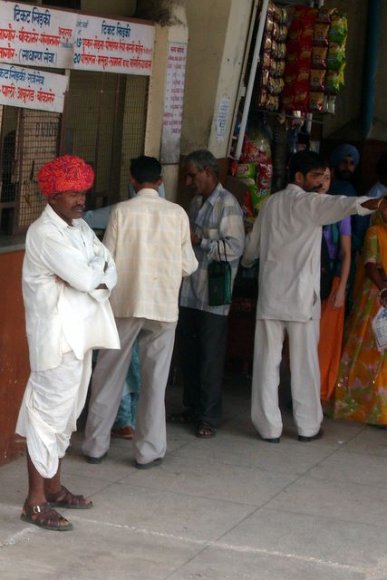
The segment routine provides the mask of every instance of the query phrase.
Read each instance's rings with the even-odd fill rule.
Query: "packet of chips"
[[[312,90],[324,92],[325,88],[325,84],[326,70],[320,69],[312,69],[310,75],[310,86]]]
[[[313,68],[320,68],[325,69],[327,65],[327,59],[328,47],[322,46],[313,46],[312,51],[311,63]]]
[[[327,71],[325,91],[328,93],[331,94],[336,94],[343,88],[344,84],[344,77],[345,63],[338,71]]]
[[[324,95],[323,91],[311,91],[309,95],[309,110],[315,112],[323,112],[324,104]]]
[[[348,32],[348,22],[347,17],[343,14],[336,13],[332,18],[331,25],[329,30],[328,37],[329,43],[345,44]]]
[[[330,27],[329,23],[316,23],[314,30],[314,45],[321,46],[328,46],[328,36],[330,28]]]
[[[328,70],[333,70],[338,71],[342,66],[345,62],[345,46],[338,44],[330,44],[328,49],[327,60],[327,66]]]

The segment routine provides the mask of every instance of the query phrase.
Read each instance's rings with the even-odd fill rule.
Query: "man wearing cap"
[[[110,254],[87,224],[81,219],[85,205],[86,191],[90,189],[94,180],[94,170],[79,157],[65,155],[46,163],[38,173],[39,189],[48,202],[41,215],[30,227],[27,233],[22,280],[31,371],[19,414],[16,431],[27,439],[28,492],[20,519],[49,530],[64,531],[72,529],[72,524],[52,508],[59,507],[83,509],[92,507],[92,502],[81,495],[74,495],[61,485],[60,465],[70,441],[71,434],[76,428],[76,421],[84,406],[91,372],[91,356],[93,348],[119,348],[119,339],[109,301],[110,291],[116,284],[116,269]]]

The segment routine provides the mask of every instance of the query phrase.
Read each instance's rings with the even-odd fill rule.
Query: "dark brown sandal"
[[[49,507],[56,507],[74,509],[89,509],[94,506],[92,500],[88,500],[82,495],[77,495],[73,494],[65,487],[61,485],[61,489],[58,493],[52,494],[46,493],[46,497],[48,501]]]
[[[55,510],[51,508],[49,504],[47,503],[31,506],[26,501],[23,507],[21,518],[25,522],[33,524],[45,529],[55,531],[69,531],[73,529],[73,525],[65,518]]]
[[[206,423],[199,423],[196,429],[196,436],[200,438],[210,438],[215,436],[216,434],[216,428]]]

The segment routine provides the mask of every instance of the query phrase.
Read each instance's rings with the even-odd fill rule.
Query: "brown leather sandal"
[[[53,494],[46,493],[47,502],[50,507],[56,507],[74,509],[89,509],[94,506],[92,500],[88,500],[82,495],[76,495],[71,493],[65,486],[61,486],[61,490],[57,493]]]
[[[26,501],[23,507],[21,518],[25,522],[33,524],[45,529],[55,531],[69,531],[73,529],[73,525],[65,518],[55,510],[51,508],[49,504],[47,503],[31,506]]]

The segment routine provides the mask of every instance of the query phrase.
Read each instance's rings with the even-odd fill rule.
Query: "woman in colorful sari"
[[[362,256],[357,271],[354,291],[355,302],[348,323],[348,331],[343,351],[335,393],[334,416],[377,426],[387,426],[387,350],[380,352],[377,348],[372,328],[372,321],[381,306],[387,307],[387,212],[374,214],[373,225],[367,230]]]
[[[335,389],[342,351],[343,341],[346,294],[346,290],[351,264],[351,218],[347,217],[335,224],[323,226],[323,236],[322,243],[326,245],[326,250],[329,260],[328,266],[333,274],[332,284],[329,296],[322,300],[321,308],[320,335],[318,350],[321,380],[321,400],[325,402],[330,400]],[[324,187],[319,191],[324,194],[329,190],[331,179],[331,173],[328,167],[324,175]]]

